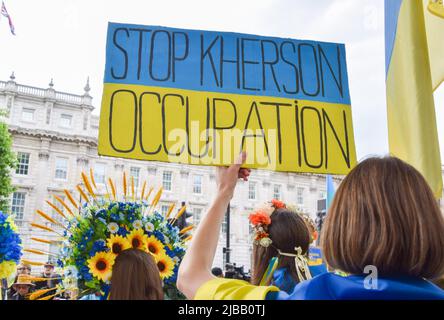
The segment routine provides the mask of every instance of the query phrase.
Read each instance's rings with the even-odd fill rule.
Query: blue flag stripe
[[[399,13],[401,5],[403,0],[385,0],[385,38],[386,60],[386,74],[388,74],[389,67],[396,37]]]

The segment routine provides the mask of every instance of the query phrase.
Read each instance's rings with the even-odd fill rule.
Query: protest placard
[[[99,155],[203,165],[229,165],[242,149],[248,152],[247,167],[270,169],[278,171],[346,174],[356,162],[349,89],[344,45],[340,44],[278,38],[223,32],[216,32],[109,23],[105,75],[99,134]]]

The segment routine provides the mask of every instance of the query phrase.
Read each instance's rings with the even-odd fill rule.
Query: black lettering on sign
[[[220,46],[220,86],[223,87],[224,79],[224,63],[232,63],[236,64],[236,72],[237,88],[240,89],[240,61],[239,39],[236,39],[236,59],[234,60],[229,59],[225,59],[224,44],[224,39],[221,35]]]
[[[301,143],[301,134],[299,116],[299,108],[298,101],[295,101],[295,113],[296,131],[297,142],[298,156],[298,164],[300,168],[302,166],[302,162]]]
[[[149,72],[150,76],[153,80],[160,81],[167,81],[170,79],[171,71],[172,50],[171,46],[171,36],[169,32],[164,30],[157,30],[153,32],[151,39],[151,47],[150,51],[151,53],[149,67]],[[156,61],[165,61],[166,59],[167,65],[167,69],[164,77],[156,76],[153,71],[154,67],[154,57],[157,53]],[[166,34],[168,43],[168,49],[166,55],[164,51],[159,50],[155,50],[156,38],[162,34]]]
[[[343,156],[348,168],[350,168],[350,152],[349,148],[348,135],[346,115],[345,111],[343,111],[344,139],[345,137],[345,148],[343,145],[335,129],[333,124],[330,119],[326,111],[322,109],[324,128],[325,151],[326,158],[325,161],[325,168],[328,168],[328,151],[327,128],[327,124],[333,133],[336,140],[341,150]]]
[[[155,92],[145,92],[141,94],[139,101],[139,115],[140,119],[139,132],[139,141],[141,149],[144,154],[153,155],[157,154],[161,151],[162,144],[158,144],[160,145],[153,151],[147,151],[145,147],[143,141],[144,134],[143,129],[144,125],[143,124],[143,111],[144,107],[143,100],[144,96],[149,96],[149,95],[153,96],[158,99],[157,100],[158,106],[160,109],[160,105],[161,99],[160,94],[159,94]],[[148,105],[147,108],[147,112],[149,115],[149,110],[151,106],[152,105]]]
[[[190,115],[189,117],[190,112],[190,108],[189,97],[186,97],[186,125],[187,141],[188,153],[190,157],[197,158],[202,158],[208,155],[209,149],[209,138],[210,118],[210,100],[208,97],[206,100],[206,141],[205,150],[201,155],[200,153],[196,155],[191,151],[190,140],[191,133],[190,130]],[[198,140],[200,143],[200,136]],[[195,139],[196,141],[196,137],[192,137]]]
[[[213,47],[217,42],[219,38],[219,36],[215,36],[217,37],[211,42],[209,46],[205,48],[204,45],[204,36],[205,35],[201,34],[201,46],[200,67],[200,82],[201,86],[203,86],[204,78],[204,70],[205,62],[206,58],[208,58],[210,62],[215,82],[216,80],[216,85],[217,87],[221,86],[219,84],[218,77],[213,57],[211,51]]]
[[[270,162],[271,162],[268,145],[264,129],[262,123],[259,111],[256,102],[253,102],[250,109],[246,122],[240,150],[242,151],[244,147],[246,137],[247,138],[252,138],[263,137],[267,155],[270,164]],[[246,134],[246,132],[249,127],[250,120],[253,112],[254,111],[258,120],[259,126],[261,130],[262,134],[260,135],[255,135],[257,134],[250,135]]]
[[[128,29],[124,28],[118,28],[114,31],[113,38],[113,44],[123,53],[124,61],[124,66],[122,75],[116,75],[115,70],[114,72],[114,67],[111,67],[111,76],[115,79],[124,79],[127,77],[128,69],[128,54],[126,50],[119,44],[117,42],[117,35],[119,31],[121,31],[125,32],[127,37],[129,38],[129,34]]]
[[[342,78],[341,59],[340,60],[341,55],[340,48],[341,47],[337,46],[337,62],[338,66],[337,75],[335,73],[330,62],[328,61],[327,56],[324,51],[320,44],[318,47],[320,64],[320,68],[322,89],[322,96],[325,96],[324,79],[324,74],[323,70],[324,60],[330,72],[339,91],[341,97],[343,97],[343,88]]]
[[[300,78],[301,88],[304,94],[310,96],[315,96],[319,95],[321,88],[319,72],[319,66],[318,62],[316,49],[313,45],[306,43],[302,43],[298,45],[299,62]],[[304,69],[303,61],[309,61],[311,58],[315,66],[315,70],[314,74],[316,77],[316,88],[313,92],[309,92],[304,84],[306,80],[314,77],[312,72],[309,73],[306,71]],[[308,48],[307,50],[303,50],[304,47]],[[308,56],[311,52],[312,56],[311,54],[310,59]],[[304,57],[308,57],[305,60]]]
[[[195,105],[191,111],[190,97],[172,93],[168,93],[163,95],[157,92],[142,92],[139,97],[132,90],[117,90],[112,93],[110,100],[108,125],[109,135],[109,144],[114,151],[121,153],[129,153],[135,150],[137,139],[140,144],[141,151],[146,155],[157,155],[163,151],[170,156],[179,156],[186,150],[190,157],[199,159],[209,156],[210,134],[208,129],[213,128],[213,157],[216,158],[217,130],[231,130],[243,125],[238,123],[239,115],[235,101],[225,98],[206,97],[206,105]],[[328,113],[328,109],[309,106],[300,107],[297,99],[292,103],[284,103],[269,101],[254,101],[248,104],[249,109],[245,124],[240,149],[244,150],[246,138],[263,139],[268,159],[270,164],[270,152],[265,129],[277,129],[277,161],[282,165],[285,154],[285,133],[294,134],[293,128],[286,131],[282,124],[285,118],[281,108],[286,107],[294,108],[294,113],[296,144],[292,147],[297,149],[297,163],[300,168],[304,164],[313,169],[318,169],[323,167],[328,170],[329,162],[329,154],[336,150],[331,150],[337,145],[348,168],[351,168],[351,154],[346,110],[335,110],[335,117]],[[168,148],[168,125],[172,126],[169,121],[179,118],[186,128],[187,139],[179,151],[171,152]],[[191,129],[191,112],[201,115],[199,119],[204,118],[201,112],[206,112],[204,120],[206,129],[205,145],[202,150],[200,138],[202,130],[199,125],[197,132]],[[265,114],[260,114],[261,107],[273,107],[276,117],[276,126],[264,128],[262,121]],[[161,139],[153,139],[152,127],[143,122],[149,118],[151,123],[154,116],[161,117]],[[247,132],[257,120],[261,134]],[[191,145],[191,139],[199,141],[197,149]],[[184,111],[185,116],[179,114]],[[200,135],[194,138],[193,134]],[[319,145],[317,142],[319,133]]]
[[[183,32],[173,32],[172,51],[172,81],[175,82],[176,78],[176,62],[180,61],[184,61],[188,56],[189,52],[189,39],[187,34]],[[176,53],[176,48],[177,44],[176,41],[179,35],[183,36],[183,38],[185,43],[185,47],[184,51],[181,56],[177,51]]]
[[[109,141],[111,146],[115,151],[123,153],[128,153],[132,152],[135,148],[136,143],[137,125],[138,120],[137,99],[136,95],[133,91],[127,90],[118,90],[112,93],[110,105],[109,124]],[[134,107],[134,121],[133,125],[134,127],[133,134],[131,138],[132,140],[131,147],[128,149],[118,148],[115,144],[113,140],[113,125],[114,121],[113,116],[114,108],[118,108],[118,107],[127,109],[130,107]],[[123,93],[127,93],[133,96],[134,100],[134,105],[123,105],[115,106],[114,103],[115,97],[119,94]],[[121,125],[127,127],[131,127],[124,124],[120,123],[121,119],[117,118],[117,122]],[[130,135],[132,131],[122,130],[125,132],[129,132]]]
[[[213,103],[213,130],[214,128],[213,135],[213,158],[216,158],[216,130],[227,130],[235,128],[237,121],[237,112],[236,105],[232,101],[228,99],[218,98],[213,98],[212,105]],[[231,106],[233,111],[234,111],[234,115],[233,120],[231,124],[227,126],[221,126],[217,124],[218,113],[217,108],[218,103],[223,103],[224,101],[227,106],[227,104]],[[224,113],[228,113],[225,110]]]
[[[286,85],[284,83],[283,85],[283,89],[285,93],[290,94],[298,94],[299,92],[299,72],[297,67],[296,64],[289,60],[288,60],[284,54],[284,46],[288,45],[291,47],[293,55],[297,54],[296,53],[296,49],[294,43],[289,41],[283,41],[280,47],[280,51],[282,59],[282,60],[292,68],[294,72],[294,78],[293,78],[295,83],[294,85],[295,89],[293,90],[288,89]]]
[[[144,32],[151,32],[151,30],[147,29],[143,29],[131,28],[130,31],[134,31],[139,33],[138,48],[138,53],[137,76],[137,80],[140,80],[141,69],[142,65],[142,61],[143,43],[143,38]]]
[[[317,169],[322,167],[323,163],[323,130],[321,114],[320,113],[316,108],[306,106],[302,108],[301,113],[301,126],[302,140],[304,155],[304,159],[306,163],[309,167]],[[306,127],[304,119],[304,114],[308,111],[315,112],[318,118],[319,125],[320,147],[319,153],[320,157],[320,163],[318,164],[314,164],[310,163],[307,157],[307,152],[305,134],[305,127]],[[314,124],[310,124],[310,128],[314,128]]]
[[[167,146],[166,139],[167,141],[166,122],[166,104],[167,98],[171,97],[174,98],[179,98],[182,105],[183,107],[184,105],[184,99],[181,95],[177,94],[166,94],[162,99],[162,121],[163,135],[162,133],[163,139],[163,148],[167,155],[172,156],[179,156],[183,153],[185,146],[182,146],[181,150],[179,152],[175,153],[170,153]]]
[[[279,61],[279,52],[278,47],[274,41],[268,40],[262,40],[261,42],[262,64],[262,80],[263,86],[262,88],[265,92],[266,88],[266,66],[268,65],[270,68],[273,79],[278,92],[281,92],[278,81],[277,80],[274,67]],[[270,44],[274,51],[274,57],[269,60],[266,59],[265,48],[265,44]]]
[[[276,126],[278,134],[278,160],[281,165],[282,163],[282,137],[281,124],[280,107],[285,107],[283,106],[292,107],[292,104],[288,104],[272,102],[261,102],[262,105],[269,106],[275,106],[276,116]]]
[[[242,89],[246,90],[255,91],[260,91],[260,89],[258,88],[247,87],[246,84],[246,65],[258,65],[259,63],[258,61],[248,60],[245,57],[245,42],[249,41],[253,42],[257,42],[260,41],[256,39],[242,38],[241,39],[241,51],[242,71]]]

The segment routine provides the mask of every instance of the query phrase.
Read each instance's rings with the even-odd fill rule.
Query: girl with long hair
[[[297,283],[312,278],[307,261],[308,259],[308,251],[311,238],[306,223],[298,213],[287,208],[283,202],[277,200],[274,200],[262,206],[249,216],[255,235],[255,239],[253,245],[253,269],[251,283],[255,285],[273,285],[286,292],[291,293]]]
[[[162,287],[162,283],[158,268],[152,255],[141,250],[137,249],[128,249],[121,252],[116,259],[114,264],[111,281],[111,287],[109,300],[163,300],[164,297]]]

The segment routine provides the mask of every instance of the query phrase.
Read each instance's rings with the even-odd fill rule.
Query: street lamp
[[[225,265],[230,263],[230,250],[231,252],[230,243],[230,205],[229,203],[226,212],[226,247],[223,248],[223,253],[225,256]]]

